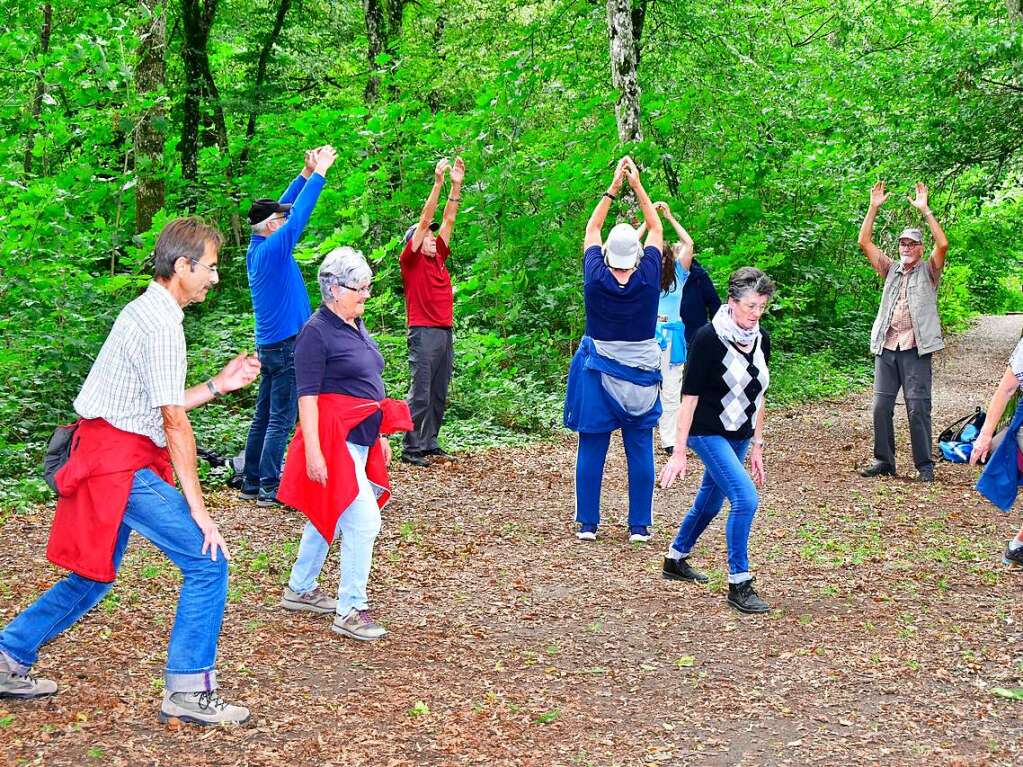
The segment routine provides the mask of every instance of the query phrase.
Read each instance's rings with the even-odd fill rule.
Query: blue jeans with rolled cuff
[[[114,566],[119,567],[132,531],[137,532],[156,546],[180,569],[183,579],[169,644],[165,674],[165,688],[171,692],[199,692],[217,689],[215,666],[217,646],[226,604],[229,565],[220,551],[216,561],[201,553],[205,536],[192,518],[187,502],[181,494],[148,468],[136,472],[115,547]],[[0,634],[0,650],[14,671],[24,674],[37,661],[39,649],[82,618],[111,590],[113,583],[94,581],[73,573],[59,581],[11,621]]]
[[[680,526],[678,534],[668,553],[668,558],[681,559],[690,554],[700,536],[722,508],[725,498],[729,499],[730,509],[726,527],[726,537],[729,571],[729,583],[739,583],[750,579],[748,556],[748,540],[753,519],[759,504],[759,497],[755,486],[744,466],[744,460],[750,443],[749,439],[735,440],[716,435],[688,437],[688,445],[703,461],[705,469],[702,481],[692,506]]]

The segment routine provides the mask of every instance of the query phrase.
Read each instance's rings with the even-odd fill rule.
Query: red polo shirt
[[[443,327],[450,328],[453,324],[453,294],[450,276],[445,263],[451,252],[448,246],[439,236],[436,240],[436,257],[428,257],[417,251],[412,251],[412,238],[407,242],[400,256],[400,265],[406,299],[407,321],[409,326]]]

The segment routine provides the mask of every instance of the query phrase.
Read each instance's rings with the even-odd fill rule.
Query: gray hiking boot
[[[229,704],[218,695],[217,690],[201,692],[173,692],[165,691],[159,719],[165,723],[171,719],[177,719],[183,722],[202,725],[219,724],[245,724],[250,718],[249,708]]]
[[[336,616],[331,627],[333,632],[361,641],[371,641],[379,639],[386,635],[387,631],[380,625],[372,621],[368,610],[359,610],[352,608],[345,616]]]
[[[280,604],[284,609],[292,611],[306,611],[318,614],[335,613],[337,606],[337,600],[326,595],[318,588],[308,592],[300,593],[294,591],[289,587],[285,587],[282,599]]]
[[[27,674],[19,674],[12,671],[1,670],[0,675],[0,699],[6,698],[27,700],[51,695],[57,692],[57,684],[50,680],[33,677]]]

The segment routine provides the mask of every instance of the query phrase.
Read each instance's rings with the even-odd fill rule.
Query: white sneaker
[[[229,704],[218,695],[217,690],[198,692],[170,692],[165,690],[159,720],[165,723],[170,719],[177,719],[183,722],[202,725],[217,724],[243,724],[250,719],[250,710],[244,707]]]
[[[581,541],[594,541],[597,539],[597,535],[595,531],[578,531],[576,534],[577,539]]]
[[[650,540],[651,534],[631,533],[628,539],[630,543],[644,543]]]
[[[53,681],[5,670],[0,672],[0,699],[6,698],[27,700],[52,695],[57,692],[57,685]]]

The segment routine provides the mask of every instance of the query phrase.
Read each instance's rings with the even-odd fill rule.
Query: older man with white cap
[[[906,198],[925,218],[934,241],[934,248],[930,258],[923,262],[923,234],[918,228],[907,228],[899,236],[899,262],[890,258],[871,240],[877,211],[889,196],[880,180],[872,187],[868,211],[860,230],[858,242],[873,268],[885,281],[880,306],[871,334],[871,352],[876,356],[873,412],[874,432],[874,461],[859,471],[865,477],[896,474],[894,428],[893,421],[896,398],[901,387],[906,403],[914,461],[920,481],[933,482],[934,468],[931,447],[931,395],[932,381],[931,354],[944,348],[937,306],[937,292],[948,249],[947,237],[928,207],[928,189],[923,183],[916,183],[916,198]]]
[[[564,412],[564,426],[579,433],[576,473],[576,504],[577,538],[586,541],[595,540],[600,519],[599,503],[604,465],[612,431],[621,429],[627,459],[629,486],[629,539],[637,543],[650,539],[654,475],[653,430],[662,412],[659,396],[661,348],[654,338],[660,289],[663,226],[640,180],[638,169],[628,156],[620,161],[610,188],[603,194],[587,224],[584,243],[583,284],[586,319],[585,333],[570,366]],[[602,245],[602,227],[612,203],[626,178],[640,205],[649,232],[644,250],[635,229],[628,224],[615,225]]]

